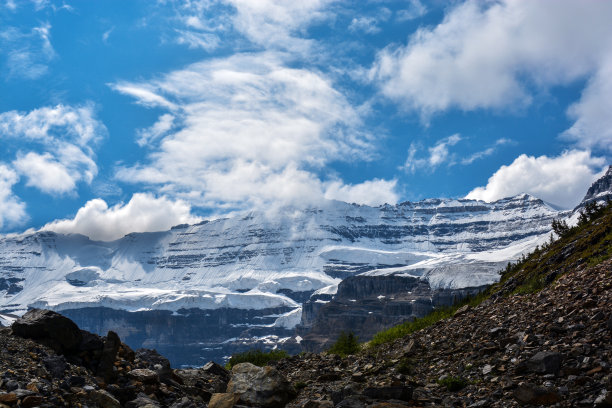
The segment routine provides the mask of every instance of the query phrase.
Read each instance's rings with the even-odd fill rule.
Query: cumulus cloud
[[[585,148],[594,147],[611,150],[612,144],[612,53],[604,64],[599,68],[597,72],[589,81],[579,101],[572,105],[568,110],[569,116],[576,121],[562,136],[576,142],[579,146]]]
[[[85,235],[94,240],[109,241],[120,238],[131,232],[141,232],[164,231],[175,225],[186,223],[196,223],[201,219],[192,215],[190,205],[180,200],[174,201],[163,196],[158,198],[150,194],[142,193],[135,193],[127,204],[120,203],[111,207],[102,199],[89,200],[77,213],[73,219],[56,220],[44,226],[42,230],[49,230],[61,233],[76,233]]]
[[[25,204],[19,200],[19,198],[13,194],[12,188],[18,181],[19,177],[14,171],[4,164],[0,164],[0,229],[8,226],[9,227],[16,225],[18,225],[27,219],[27,215],[25,209]]]
[[[27,185],[35,187],[47,193],[52,193],[56,192],[63,193],[71,191],[75,188],[75,180],[66,167],[54,159],[50,154],[46,153],[41,155],[33,152],[30,152],[25,155],[18,155],[18,157],[14,162],[15,168],[22,174],[28,178]]]
[[[325,196],[325,180],[320,180],[316,172],[333,160],[369,159],[372,155],[371,135],[364,133],[360,115],[328,79],[319,72],[286,67],[282,58],[273,53],[237,54],[231,57],[194,64],[182,70],[172,72],[160,79],[144,83],[126,83],[114,89],[145,101],[150,100],[149,93],[155,94],[174,106],[172,124],[169,117],[161,117],[148,134],[155,134],[147,162],[120,168],[117,175],[122,181],[161,185],[163,192],[187,199],[195,205],[215,207],[240,207],[259,206],[273,202],[280,203],[312,202]]]
[[[578,79],[591,78],[582,98],[568,113],[577,121],[567,134],[579,140],[580,146],[611,145],[609,132],[600,135],[600,112],[609,110],[600,107],[599,102],[603,102],[605,107],[610,107],[607,89],[610,83],[610,61],[612,54],[612,27],[609,23],[612,7],[611,2],[588,2],[588,7],[582,2],[570,0],[510,1],[489,2],[467,1],[451,9],[439,25],[420,29],[411,36],[407,45],[392,45],[380,52],[370,72],[370,79],[378,84],[382,94],[395,101],[408,110],[419,112],[425,121],[433,114],[453,108],[464,110],[484,109],[519,108],[527,106],[533,98],[533,89],[545,89],[558,85],[569,85]]]
[[[334,181],[327,184],[325,194],[325,198],[338,200],[352,203],[356,203],[374,206],[381,205],[386,203],[391,204],[395,204],[400,199],[396,191],[397,180],[390,180],[372,179],[356,185],[345,184],[340,181]]]
[[[97,120],[91,106],[76,107],[60,105],[53,107],[44,107],[27,112],[9,111],[0,114],[0,140],[19,140],[19,148],[16,152],[13,143],[6,143],[6,155],[14,154],[13,167],[27,179],[27,184],[49,194],[74,192],[78,182],[91,183],[98,171],[93,148],[106,133],[104,125]]]
[[[522,193],[527,193],[564,208],[572,208],[578,204],[585,194],[587,188],[598,176],[606,162],[603,158],[593,157],[589,151],[570,150],[556,157],[541,156],[536,157],[523,154],[517,158],[509,165],[500,167],[489,179],[486,186],[475,188],[465,198],[492,201]]]

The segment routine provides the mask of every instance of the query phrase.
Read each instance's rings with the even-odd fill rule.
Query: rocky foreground
[[[370,406],[509,407],[528,404],[564,407],[612,407],[612,384],[610,374],[612,351],[612,261],[606,261],[598,266],[581,269],[563,276],[553,285],[535,294],[504,297],[496,301],[488,300],[476,307],[459,309],[455,316],[405,338],[345,359],[326,354],[295,357],[277,362],[276,366],[292,383],[304,386],[295,400],[288,404],[292,407],[315,406],[362,407]]]
[[[172,369],[165,358],[150,350],[133,351],[112,332],[102,337],[80,330],[68,319],[54,312],[38,310],[30,311],[10,328],[0,329],[0,406],[18,407],[57,406],[117,407],[229,407],[235,405],[279,407],[399,407],[404,406],[509,407],[527,404],[560,406],[612,407],[610,367],[612,352],[612,260],[593,267],[585,267],[564,275],[552,285],[535,294],[508,296],[486,301],[474,308],[462,308],[454,316],[410,336],[346,358],[325,354],[306,354],[275,362],[272,367],[259,368],[248,363],[237,364],[231,372],[212,362],[197,369]]]

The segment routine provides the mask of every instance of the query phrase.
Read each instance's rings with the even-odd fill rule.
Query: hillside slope
[[[415,333],[371,348],[345,359],[336,356],[311,354],[282,361],[275,365],[292,380],[305,386],[291,406],[301,406],[308,400],[329,400],[340,406],[366,406],[383,393],[388,399],[412,394],[410,401],[396,403],[412,406],[434,406],[509,407],[521,404],[612,407],[612,386],[610,374],[612,357],[612,206],[604,214],[509,268],[502,282],[491,288],[487,299],[475,307],[464,306],[452,316]]]

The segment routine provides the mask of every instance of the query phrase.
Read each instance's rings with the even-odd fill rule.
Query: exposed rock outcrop
[[[361,275],[344,279],[339,285],[337,293],[329,300],[315,299],[305,303],[302,314],[302,324],[296,329],[302,338],[301,345],[306,351],[319,352],[329,347],[337,339],[341,332],[352,332],[362,341],[368,341],[378,332],[406,321],[425,316],[437,307],[449,306],[469,296],[473,296],[484,290],[487,286],[457,289],[443,289],[433,290],[427,281],[416,277],[393,275],[373,276]]]

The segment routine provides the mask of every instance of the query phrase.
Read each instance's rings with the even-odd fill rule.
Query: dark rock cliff
[[[339,284],[337,294],[327,301],[317,297],[304,304],[301,325],[296,329],[302,338],[301,344],[304,349],[310,351],[321,351],[329,347],[342,332],[353,332],[362,342],[371,339],[377,332],[406,321],[425,316],[436,307],[449,306],[466,297],[475,295],[486,288],[486,286],[469,288],[432,290],[427,281],[414,277],[394,275],[385,276],[356,276],[347,278]]]

